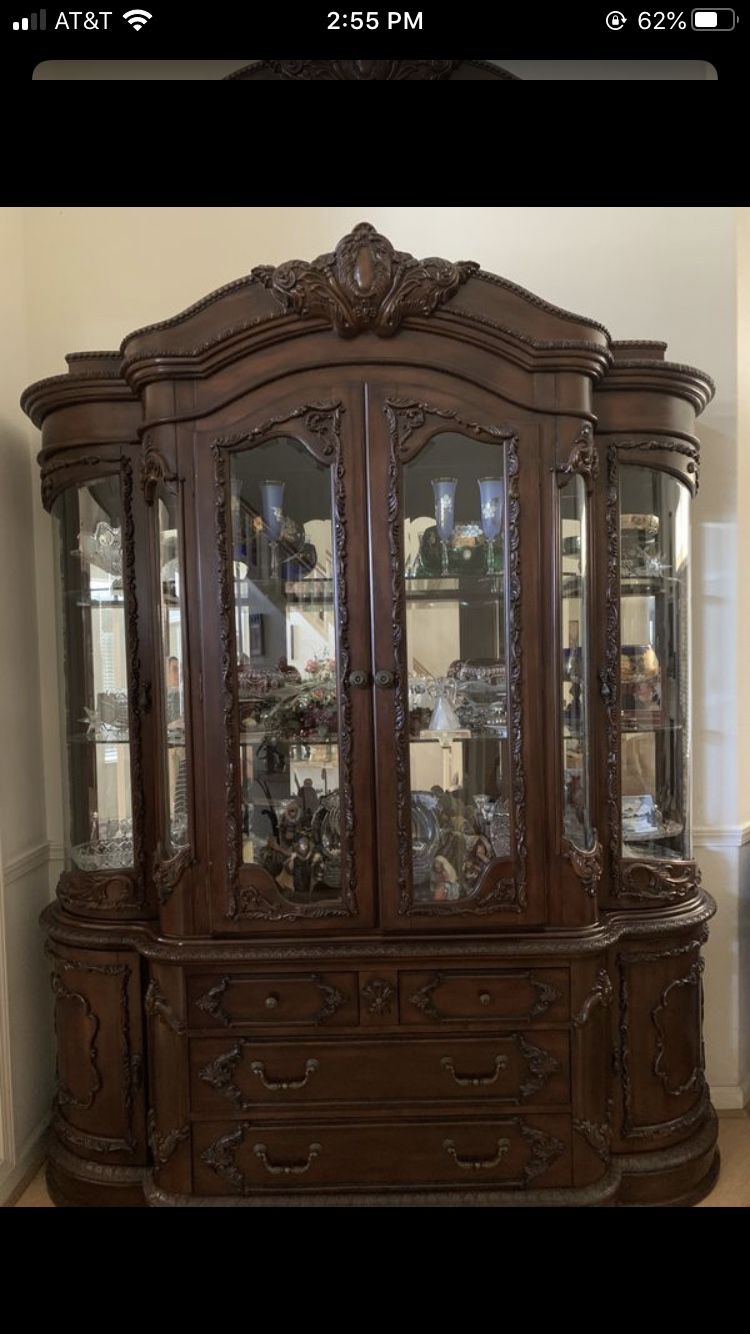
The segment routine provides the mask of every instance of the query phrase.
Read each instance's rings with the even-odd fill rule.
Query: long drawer
[[[526,1023],[538,1020],[545,1022],[565,1022],[569,1017],[569,978],[567,968],[515,969],[402,971],[399,976],[399,1011],[402,1025],[448,1024],[465,1021]]]
[[[344,1104],[429,1101],[492,1101],[521,1106],[529,1104],[566,1105],[569,1098],[569,1048],[566,1030],[533,1030],[477,1039],[446,1036],[432,1039],[295,1042],[282,1041],[264,1042],[249,1038],[223,1039],[194,1039],[191,1043],[191,1107],[195,1114],[217,1116],[250,1112],[265,1105],[277,1107],[332,1102]]]
[[[201,1195],[230,1195],[273,1190],[406,1186],[475,1186],[484,1184],[522,1190],[571,1184],[570,1125],[565,1115],[484,1117],[473,1121],[440,1120],[392,1124],[369,1122],[346,1127],[321,1123],[284,1127],[255,1122],[193,1123],[194,1190]]]

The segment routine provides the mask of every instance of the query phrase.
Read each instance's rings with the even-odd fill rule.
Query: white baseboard
[[[740,847],[750,842],[750,822],[741,825],[729,826],[693,826],[692,839],[694,847]]]
[[[0,1167],[0,1207],[7,1207],[21,1192],[38,1171],[46,1157],[47,1134],[50,1118],[49,1112],[26,1141],[14,1166],[4,1171]]]
[[[718,1112],[734,1112],[743,1113],[750,1103],[750,1084],[731,1085],[727,1086],[710,1084],[711,1101]]]

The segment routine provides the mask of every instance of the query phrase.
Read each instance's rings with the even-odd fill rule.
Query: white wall
[[[14,810],[24,809],[26,847],[36,838],[58,845],[62,838],[49,518],[41,511],[33,452],[16,400],[27,381],[61,371],[66,351],[116,348],[127,331],[177,312],[210,291],[256,266],[326,252],[354,224],[366,218],[386,233],[398,247],[416,254],[476,260],[560,305],[602,321],[616,338],[667,339],[670,359],[695,364],[715,377],[719,389],[700,426],[704,445],[701,490],[694,509],[695,823],[705,883],[720,905],[708,951],[706,1032],[709,1074],[722,1106],[739,1106],[750,1093],[750,1017],[743,1005],[739,973],[742,841],[750,827],[750,691],[742,695],[750,658],[750,581],[743,577],[750,559],[750,460],[739,453],[737,414],[736,218],[734,209],[603,208],[304,208],[276,209],[32,209],[8,223],[17,255],[26,246],[26,294],[18,290],[20,267],[13,268],[14,299],[28,321],[28,355],[25,365],[15,344],[3,365],[4,469],[13,457],[13,490],[0,496],[0,519],[11,523],[0,579],[8,598],[15,650],[0,656],[0,709],[9,697],[6,682],[17,682],[28,708],[33,745],[29,749],[14,721],[14,761],[0,755],[0,769],[26,766],[25,792],[10,794]],[[36,537],[41,700],[32,707],[35,653],[32,601],[10,572],[20,550],[27,550],[31,506]],[[750,350],[750,225],[743,215],[744,337]],[[38,824],[42,789],[47,803],[47,830]],[[38,717],[43,725],[44,783],[39,758]],[[743,436],[750,447],[749,413]]]
[[[29,426],[18,409],[19,389],[28,377],[25,273],[25,230],[22,209],[0,210],[0,539],[0,1201],[40,1156],[40,1137],[52,1094],[53,1059],[49,981],[37,919],[49,896],[49,865],[46,824],[37,634],[33,502],[35,480]]]

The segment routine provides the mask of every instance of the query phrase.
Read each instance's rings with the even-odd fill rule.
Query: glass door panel
[[[182,570],[178,517],[179,509],[177,494],[168,493],[158,498],[160,650],[165,732],[163,740],[168,849],[175,852],[189,844],[188,784],[186,740],[186,702],[184,627],[184,584]]]
[[[508,703],[507,620],[508,616],[506,510],[507,484],[505,446],[446,432],[434,436],[403,468],[403,533],[411,804],[411,868],[414,904],[456,904],[473,900],[502,861],[511,872],[512,826]]]
[[[341,842],[342,800],[339,741],[341,729],[338,681],[339,591],[336,586],[331,483],[331,467],[321,464],[298,440],[283,438],[229,455],[236,661],[242,803],[242,862],[264,868],[285,903],[308,908],[343,897],[346,878]]]
[[[592,825],[590,776],[591,754],[589,707],[590,689],[590,661],[588,635],[590,590],[588,516],[586,487],[582,475],[572,475],[560,489],[561,638],[563,809],[563,835],[575,846],[586,852],[594,846],[595,837]]]
[[[122,552],[122,503],[119,476],[110,476],[62,492],[53,504],[57,564],[60,572],[59,603],[60,680],[66,692],[62,707],[66,753],[63,769],[67,786],[66,869],[93,873],[134,866],[125,600]]]
[[[690,830],[689,756],[690,701],[688,667],[690,493],[684,484],[662,471],[635,466],[620,467],[620,594],[621,657],[620,662],[622,830],[622,855],[626,861],[690,859],[691,853]]]

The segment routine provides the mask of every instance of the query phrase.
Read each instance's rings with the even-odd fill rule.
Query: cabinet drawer
[[[280,1107],[330,1102],[344,1104],[428,1101],[493,1101],[522,1106],[527,1104],[566,1105],[569,1097],[568,1033],[564,1031],[535,1030],[532,1034],[514,1033],[490,1039],[443,1038],[413,1041],[322,1042],[318,1043],[283,1042],[263,1043],[249,1038],[192,1040],[191,1046],[191,1108],[197,1113],[212,1116],[257,1111],[262,1104]]]
[[[358,1024],[359,1012],[357,975],[353,973],[256,974],[195,974],[188,979],[189,1023],[192,1028],[234,1028],[251,1024],[256,1028],[261,1025],[350,1026]]]
[[[567,1021],[569,1014],[569,982],[567,969],[509,970],[402,972],[399,978],[399,1008],[401,1023],[420,1025],[445,1022],[478,1021],[529,1023],[538,1019],[546,1022]]]
[[[195,1191],[201,1195],[247,1194],[251,1192],[296,1189],[408,1186],[478,1186],[483,1184],[523,1190],[570,1184],[570,1128],[565,1116],[504,1116],[466,1121],[445,1120],[394,1124],[368,1123],[340,1127],[321,1123],[290,1127],[246,1121],[241,1123],[195,1122],[193,1129]]]

